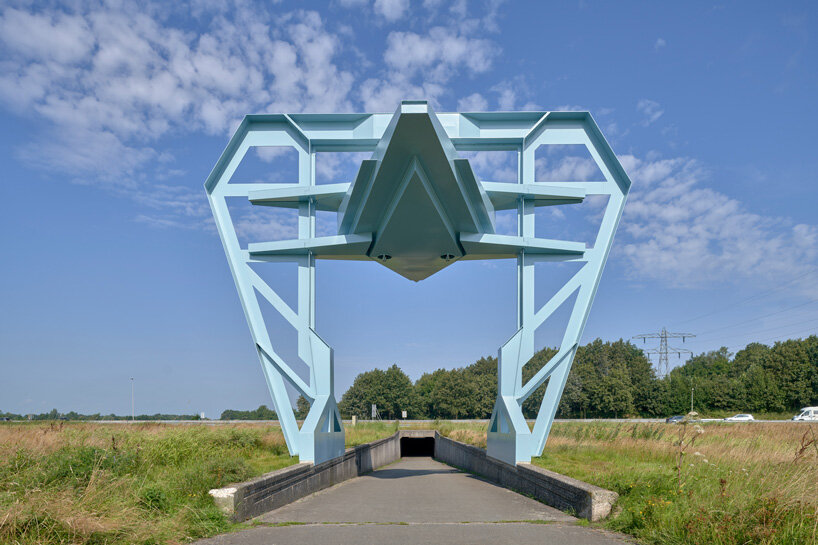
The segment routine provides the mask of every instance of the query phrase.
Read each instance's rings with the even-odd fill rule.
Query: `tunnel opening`
[[[401,457],[433,457],[435,441],[434,437],[402,437],[400,440],[400,445]]]

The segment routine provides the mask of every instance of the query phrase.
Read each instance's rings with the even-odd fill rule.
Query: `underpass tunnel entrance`
[[[400,440],[400,453],[401,457],[434,457],[434,452],[435,441],[434,437],[402,437]]]

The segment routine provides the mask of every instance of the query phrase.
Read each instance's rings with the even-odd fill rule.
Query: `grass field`
[[[787,544],[798,545],[818,543],[818,433],[818,426],[801,423],[702,424],[698,434],[694,424],[686,426],[645,423],[612,423],[556,422],[543,455],[533,460],[536,465],[618,492],[620,498],[613,514],[601,526],[633,535],[650,544]],[[485,425],[440,423],[439,431],[453,439],[485,447]],[[685,434],[684,444],[695,438],[679,458],[680,431]]]
[[[179,544],[236,528],[213,505],[206,491],[298,462],[288,455],[280,430],[266,424],[209,425],[38,423],[0,425],[0,544]],[[533,460],[537,465],[617,491],[621,496],[614,513],[602,525],[656,544],[818,544],[818,443],[811,443],[818,426],[798,423],[702,424],[703,433],[696,435],[693,424],[686,427],[653,423],[556,422],[543,457]],[[485,447],[485,423],[437,422],[427,425],[456,440]],[[346,430],[348,446],[363,443],[394,433],[395,423],[361,423]],[[686,442],[695,437],[679,461],[679,431],[685,432]]]
[[[298,459],[289,457],[281,431],[274,426],[257,424],[214,426],[203,425],[46,423],[0,424],[0,544],[139,544],[144,545],[181,543],[236,528],[213,505],[207,490],[297,463]],[[395,424],[362,424],[346,431],[347,446],[363,443],[394,433]]]

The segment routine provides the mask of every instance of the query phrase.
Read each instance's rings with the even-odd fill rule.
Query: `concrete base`
[[[528,463],[519,463],[513,466],[487,456],[486,450],[449,439],[437,434],[435,446],[435,458],[447,464],[481,476],[500,485],[535,498],[546,504],[571,513],[580,518],[597,521],[607,517],[618,497],[617,493],[550,471]]]
[[[435,431],[419,430],[402,430],[390,437],[346,450],[343,456],[317,465],[303,463],[270,473],[250,481],[210,491],[217,506],[237,521],[247,520],[349,479],[372,472],[376,468],[389,464],[399,459],[401,455],[400,438],[434,438],[434,458],[441,462],[477,475],[504,487],[532,497],[548,505],[594,522],[606,518],[618,497],[616,493],[525,463],[510,465],[487,456],[485,450],[443,437]]]
[[[308,463],[302,463],[269,473],[255,479],[223,488],[211,490],[210,494],[218,507],[235,521],[244,521],[285,505],[328,487],[369,472],[376,468],[396,461],[400,456],[399,433],[390,437],[345,450],[343,456],[315,465]]]

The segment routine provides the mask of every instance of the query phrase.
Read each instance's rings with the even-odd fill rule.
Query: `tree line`
[[[276,412],[265,405],[260,405],[257,409],[248,411],[228,409],[222,412],[220,416],[220,420],[278,420]],[[303,396],[299,396],[294,413],[297,419],[302,419],[306,417],[310,407],[309,403]]]
[[[558,418],[655,417],[686,413],[690,409],[691,389],[694,395],[694,409],[703,413],[718,411],[795,412],[803,406],[818,404],[818,336],[814,335],[802,340],[787,340],[771,346],[753,343],[733,355],[725,348],[696,355],[683,365],[673,369],[668,376],[659,378],[642,350],[628,341],[603,342],[599,339],[579,347],[558,410]],[[397,365],[360,373],[338,403],[343,418],[368,418],[374,403],[383,419],[399,418],[404,409],[409,419],[485,419],[490,417],[497,392],[497,360],[493,357],[484,357],[469,366],[449,370],[441,369],[423,375],[414,383]],[[546,347],[537,353],[523,368],[523,381],[530,379],[558,350]],[[544,384],[523,403],[523,413],[529,419],[537,414],[545,389]]]
[[[131,420],[133,416],[129,415],[101,414],[102,413],[87,414],[82,414],[72,411],[65,413],[61,413],[56,408],[48,412],[35,414],[22,414],[0,411],[0,419],[17,420],[47,421],[56,420],[81,421],[96,421],[103,420],[118,421]],[[200,420],[200,415],[193,415],[165,414],[158,413],[150,415],[144,414],[136,415],[134,419],[147,421],[164,420]]]
[[[603,342],[599,339],[578,348],[557,413],[561,418],[656,417],[685,413],[689,410],[692,389],[695,410],[704,413],[732,411],[745,412],[795,413],[801,407],[818,404],[818,335],[803,339],[782,341],[769,346],[755,342],[734,354],[723,348],[694,356],[683,365],[673,369],[666,377],[659,378],[642,350],[628,341]],[[370,418],[372,404],[376,404],[381,418],[398,419],[405,410],[409,419],[485,419],[490,417],[497,392],[497,360],[493,357],[484,357],[465,367],[424,373],[415,383],[396,365],[360,373],[338,403],[342,417]],[[55,409],[47,413],[28,415],[0,412],[0,419],[30,420],[128,420],[130,416],[68,413],[62,414]],[[220,415],[222,420],[271,420],[277,418],[274,411],[263,405],[251,411],[227,410]],[[523,367],[523,380],[527,381],[558,351],[553,348],[544,348]],[[523,414],[530,419],[536,415],[545,389],[544,384],[523,403]],[[137,415],[138,420],[198,420],[200,415]],[[310,407],[303,396],[297,400],[296,418],[304,418]]]

